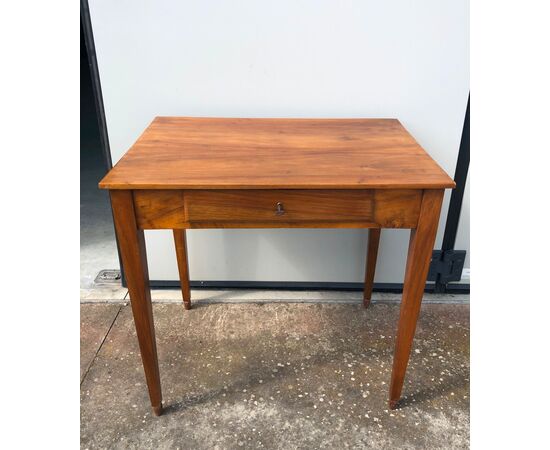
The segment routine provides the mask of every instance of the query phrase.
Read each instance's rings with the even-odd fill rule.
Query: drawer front
[[[374,213],[373,198],[373,191],[365,190],[203,190],[199,191],[186,191],[184,197],[186,215],[189,222],[213,221],[220,222],[226,221],[231,222],[239,221],[248,222],[329,221],[351,221],[372,222]]]
[[[332,227],[345,228],[362,228],[372,226],[387,228],[416,228],[419,215],[422,196],[422,190],[185,190],[135,190],[133,194],[137,226],[142,229],[226,228],[293,228]]]

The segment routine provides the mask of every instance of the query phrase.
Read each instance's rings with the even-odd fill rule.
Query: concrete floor
[[[124,304],[100,303],[81,304],[81,448],[229,449],[250,448],[305,449],[316,448],[402,448],[445,449],[469,447],[469,306],[465,304],[423,304],[405,386],[401,410],[391,411],[386,408],[395,328],[399,307],[398,303],[375,303],[366,311],[358,303],[286,303],[210,304],[198,302],[192,311],[185,311],[179,303],[154,303],[154,309],[161,374],[166,414],[157,418],[151,414],[130,307]]]

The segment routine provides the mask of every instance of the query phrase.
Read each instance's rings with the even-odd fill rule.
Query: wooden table
[[[455,183],[431,158],[396,119],[241,119],[157,117],[98,186],[109,189],[114,217],[149,394],[154,413],[162,414],[162,398],[144,236],[144,229],[173,229],[184,305],[188,310],[191,306],[185,230],[199,228],[370,228],[365,279],[364,305],[369,306],[381,228],[409,228],[411,232],[389,395],[389,408],[396,408],[400,398],[434,243],[445,188],[454,188]]]

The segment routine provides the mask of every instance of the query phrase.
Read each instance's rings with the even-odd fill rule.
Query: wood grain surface
[[[162,398],[152,306],[149,285],[149,279],[144,234],[143,230],[139,230],[135,219],[134,204],[131,191],[114,191],[110,193],[113,212],[114,224],[120,247],[120,252],[129,293],[140,351],[151,403],[155,415],[162,415]]]
[[[136,218],[138,225],[141,229],[179,229],[186,228],[186,219],[183,196],[183,191],[175,190],[135,190],[133,194],[135,206]]]
[[[381,232],[381,228],[370,228],[368,238],[367,256],[365,272],[365,278],[363,298],[363,304],[366,309],[370,305],[374,281],[375,272],[378,252]]]
[[[191,309],[190,283],[189,276],[189,268],[187,246],[186,231],[183,229],[174,229],[173,232],[174,240],[176,251],[177,262],[180,281],[182,294],[182,299],[184,304],[184,308],[187,310]]]
[[[419,189],[450,188],[455,186],[454,182],[422,148],[396,119],[260,119],[156,117],[130,149],[100,183],[100,188],[115,189],[355,189],[375,188],[384,189],[408,188]]]
[[[373,191],[369,190],[225,190],[197,190],[187,192],[184,196],[187,214],[189,221],[226,220],[239,221],[264,221],[273,220],[286,221],[303,220],[320,221],[332,221],[336,220],[345,221],[373,221],[374,212]]]
[[[140,229],[240,228],[414,228],[417,223],[423,191],[399,189],[385,190],[240,190],[179,190],[147,189],[145,190],[132,190],[137,224]]]
[[[423,196],[420,214],[417,227],[411,231],[406,267],[402,299],[396,339],[390,388],[390,396],[389,405],[391,409],[395,409],[400,399],[418,317],[420,309],[436,236],[444,191],[440,190],[425,190]]]

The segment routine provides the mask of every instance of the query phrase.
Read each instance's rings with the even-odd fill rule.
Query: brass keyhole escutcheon
[[[276,207],[276,215],[281,215],[285,214],[285,212],[283,204],[281,202],[277,202]]]

